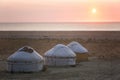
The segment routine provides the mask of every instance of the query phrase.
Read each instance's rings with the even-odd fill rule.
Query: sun
[[[96,8],[92,8],[92,12],[94,15],[97,11]]]

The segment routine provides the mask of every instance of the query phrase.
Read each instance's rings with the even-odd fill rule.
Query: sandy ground
[[[71,40],[65,39],[58,40],[56,39],[25,39],[0,39],[0,80],[120,80],[120,53],[120,41],[112,40],[113,41],[109,40],[85,40],[85,41],[81,39],[69,39]],[[48,67],[47,71],[43,72],[33,73],[15,73],[13,74],[6,72],[6,60],[9,55],[13,54],[16,50],[25,45],[28,45],[32,47],[38,52],[42,55],[48,50],[57,44],[61,43],[66,45],[72,41],[77,41],[80,43],[89,50],[90,56],[89,61],[87,62],[80,62],[80,64],[75,67]]]
[[[76,67],[48,67],[47,71],[43,72],[31,73],[12,73],[14,74],[6,72],[6,62],[4,61],[0,61],[0,80],[120,80],[120,60],[107,61],[101,60],[91,60],[87,62],[83,62],[79,63]]]
[[[10,38],[12,39],[0,39],[0,60],[6,60],[8,56],[9,56],[19,49],[20,48],[27,45],[33,47],[39,54],[44,55],[45,52],[53,47],[58,44],[62,44],[66,45],[73,41],[76,41],[83,45],[86,49],[87,48],[91,56],[96,56],[103,59],[120,58],[120,48],[119,50],[120,46],[120,41],[118,40],[106,40],[108,39],[102,40],[96,40],[92,39],[84,40],[78,38],[74,39],[76,38],[72,39],[23,39],[25,38],[21,39],[16,39],[12,38],[14,39]]]

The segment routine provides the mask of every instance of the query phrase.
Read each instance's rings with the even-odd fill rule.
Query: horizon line
[[[89,21],[82,21],[80,22],[0,22],[0,24],[3,23],[120,23],[120,21],[95,21],[97,22]]]

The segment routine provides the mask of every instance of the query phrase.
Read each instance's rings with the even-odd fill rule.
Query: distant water
[[[87,23],[79,23],[75,22],[77,23],[0,23],[0,31],[120,31],[120,22],[112,22],[96,23],[89,23],[91,22]]]

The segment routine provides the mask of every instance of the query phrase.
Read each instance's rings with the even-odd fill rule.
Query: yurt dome
[[[8,71],[13,72],[36,72],[42,70],[43,66],[43,57],[32,48],[28,46],[25,46],[21,48],[13,54],[7,58],[8,66]]]
[[[80,53],[87,53],[89,51],[79,43],[74,41],[72,42],[67,45],[72,51]]]
[[[75,57],[76,56],[75,53],[66,46],[62,44],[59,44],[57,45],[53,48],[46,52],[45,55],[59,57]]]
[[[72,42],[67,45],[72,51],[76,53],[76,63],[78,63],[82,61],[88,61],[88,56],[89,58],[88,51],[88,50],[79,43],[74,41]]]
[[[71,65],[75,65],[76,54],[70,49],[66,46],[62,44],[59,44],[57,45],[48,51],[46,52],[44,56],[45,56],[45,64],[51,66],[58,66]]]

